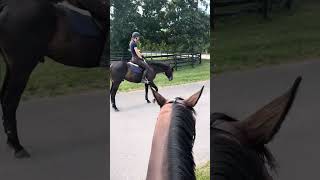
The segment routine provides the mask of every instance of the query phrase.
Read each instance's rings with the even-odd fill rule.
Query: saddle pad
[[[140,67],[138,65],[131,62],[128,62],[129,65],[134,65],[132,66]]]
[[[63,7],[63,8],[65,11],[70,24],[71,24],[72,30],[76,33],[80,34],[84,36],[97,37],[98,39],[100,35],[100,31],[98,26],[94,21],[94,19],[90,16],[82,14],[78,12],[67,7]]]
[[[131,62],[126,63],[128,64],[128,67],[132,72],[140,74],[141,72],[142,74],[142,68],[141,68],[137,65]]]

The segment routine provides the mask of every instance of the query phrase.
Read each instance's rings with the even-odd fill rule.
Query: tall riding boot
[[[147,69],[143,71],[142,80],[141,78],[141,83],[144,83],[149,84],[149,82],[147,78],[146,77],[148,70]]]

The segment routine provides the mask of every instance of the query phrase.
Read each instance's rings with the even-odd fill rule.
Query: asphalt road
[[[109,149],[107,144],[109,137],[109,130],[107,116],[107,101],[105,93],[101,92],[94,93],[48,99],[31,100],[21,104],[17,114],[18,122],[19,120],[20,135],[22,142],[32,155],[31,159],[20,160],[14,159],[13,152],[9,150],[5,144],[5,138],[2,125],[0,129],[0,180],[19,180],[23,179],[28,180],[105,180],[109,179],[107,170]]]
[[[212,79],[213,93],[211,96],[213,99],[211,106],[212,112],[224,112],[237,118],[242,119],[248,116],[260,107],[286,91],[292,84],[297,75],[302,75],[303,79],[295,102],[282,127],[272,143],[269,146],[278,161],[279,167],[278,174],[274,180],[292,180],[315,179],[319,179],[320,145],[319,141],[320,135],[320,119],[319,115],[320,105],[320,61],[310,61],[308,62],[264,68],[242,72],[227,73],[216,76]]]
[[[144,98],[144,91],[134,91],[136,92],[124,93],[119,93],[116,97],[117,105],[121,112],[115,112],[111,109],[110,113],[111,117],[110,128],[111,126],[111,137],[110,144],[111,148],[110,153],[111,163],[111,180],[141,180],[145,179],[147,170],[153,134],[158,113],[160,109],[157,104],[147,104]],[[209,145],[210,139],[209,129],[210,97],[210,82],[208,81],[184,85],[163,88],[159,88],[159,93],[168,98],[173,98],[178,96],[187,97],[200,90],[203,84],[205,88],[201,98],[195,108],[198,114],[196,117],[197,121],[196,126],[197,135],[194,147],[194,155],[196,163],[199,165],[209,160],[210,149]],[[150,100],[154,99],[150,91],[149,96]]]

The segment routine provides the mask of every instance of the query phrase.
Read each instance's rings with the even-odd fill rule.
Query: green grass
[[[320,5],[320,1],[312,0],[300,1],[291,12],[286,10],[278,10],[273,13],[271,20],[264,20],[259,14],[250,14],[234,17],[230,17],[218,20],[215,25],[215,32],[212,33],[213,41],[212,52],[214,58],[212,62],[218,66],[215,72],[221,72],[231,70],[238,70],[259,67],[266,65],[279,64],[297,61],[301,61],[320,57],[320,25],[319,21],[320,17],[320,12],[318,8]]]
[[[210,180],[210,162],[207,163],[203,166],[200,167],[196,169],[196,174],[197,180]]]
[[[183,84],[200,81],[207,80],[210,78],[210,61],[208,60],[203,60],[201,65],[196,65],[193,69],[190,64],[190,66],[182,67],[178,69],[179,70],[174,72],[174,77],[172,81],[168,81],[167,77],[163,74],[158,74],[155,81],[154,81],[157,86],[167,86]],[[127,91],[139,89],[143,89],[144,85],[140,83],[141,84],[132,83],[125,81],[120,85],[119,90],[122,91]]]
[[[32,74],[25,91],[23,97],[24,100],[33,97],[44,97],[61,95],[68,94],[78,93],[87,91],[92,90],[98,90],[103,89],[107,90],[108,85],[107,76],[107,70],[102,68],[97,68],[89,69],[69,67],[61,64],[56,63],[51,60],[47,59],[44,64],[40,63],[36,68]],[[4,77],[4,65],[3,61],[0,56],[1,78],[1,85]]]

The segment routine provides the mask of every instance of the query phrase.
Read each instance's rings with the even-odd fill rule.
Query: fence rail
[[[178,53],[158,52],[144,52],[143,54],[146,60],[149,61],[160,61],[169,64],[175,68],[176,71],[180,67],[191,65],[193,67],[197,64],[201,64],[202,59],[201,58],[201,53]],[[111,52],[111,56],[110,61],[119,61],[123,60],[124,61],[128,61],[132,58],[130,52],[126,52],[114,51],[115,52]]]

